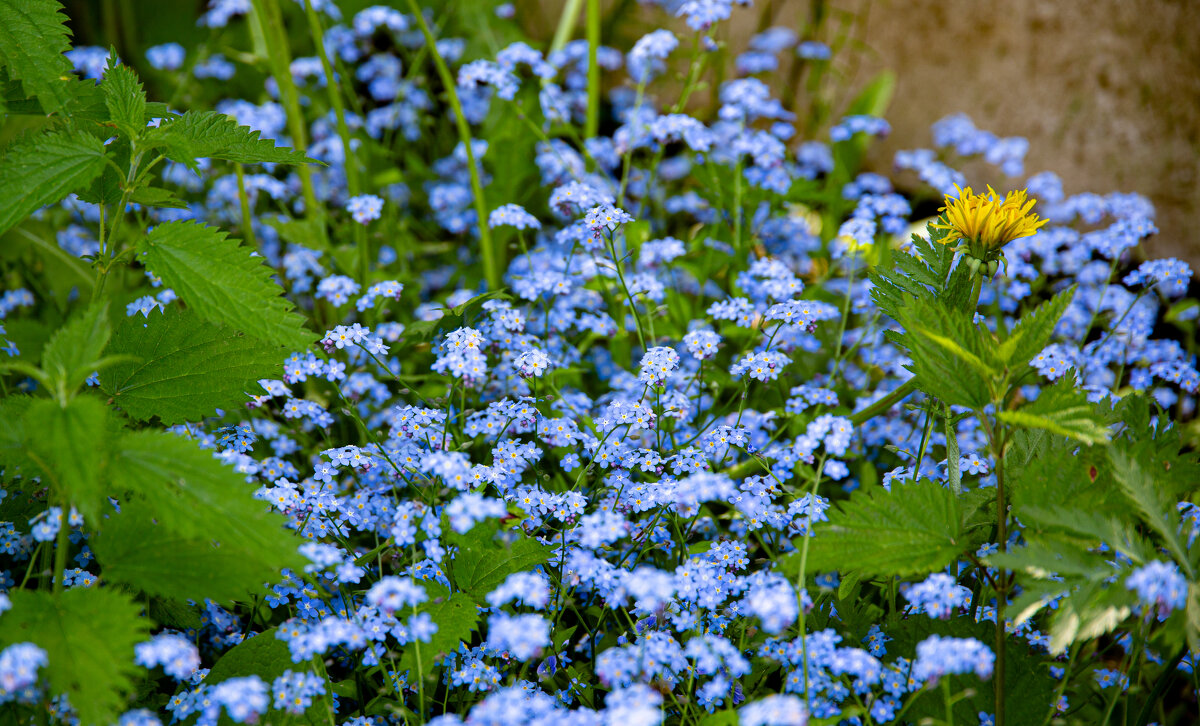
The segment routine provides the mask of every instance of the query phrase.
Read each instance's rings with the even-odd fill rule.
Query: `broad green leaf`
[[[188,204],[168,190],[156,187],[138,187],[130,197],[132,202],[146,206],[179,209],[186,209]]]
[[[1038,579],[1044,579],[1054,575],[1081,577],[1088,579],[1101,579],[1113,575],[1113,569],[1108,560],[1112,558],[1075,547],[1064,546],[1060,543],[1048,544],[1039,539],[1003,553],[999,552],[987,557],[985,561],[992,566],[1026,573]]]
[[[1027,363],[1046,346],[1059,320],[1065,312],[1075,294],[1075,288],[1071,287],[1038,306],[1033,312],[1022,317],[1009,336],[1001,345],[998,351],[998,358],[1011,367]]]
[[[1115,495],[1110,462],[1106,450],[1101,447],[1083,447],[1074,439],[1050,433],[1043,429],[1017,429],[1012,431],[1005,457],[1005,472],[1011,494],[1011,502],[1017,516],[1024,518],[1025,509],[1031,507],[1042,509],[1067,506],[1115,516],[1125,506],[1120,497]]]
[[[991,402],[991,383],[1003,373],[1002,367],[995,364],[989,350],[993,344],[988,333],[983,331],[972,320],[973,313],[954,306],[948,301],[937,299],[921,285],[910,293],[899,291],[892,285],[893,293],[886,293],[886,285],[876,296],[877,300],[889,300],[890,313],[904,329],[903,334],[888,330],[887,338],[908,349],[918,388],[950,404],[979,409]]]
[[[411,643],[405,647],[396,667],[398,673],[419,672],[422,678],[432,673],[435,665],[446,654],[456,651],[461,642],[469,640],[479,621],[478,609],[472,598],[459,592],[444,598],[435,598],[417,607],[418,611],[428,613],[439,628],[428,643]],[[410,675],[409,682],[414,684],[416,679]],[[418,650],[420,658],[420,667],[418,670]]]
[[[300,569],[304,562],[297,549],[301,541],[294,532],[284,528],[286,517],[268,510],[265,503],[253,497],[253,487],[240,475],[189,440],[163,432],[145,431],[127,434],[115,442],[111,470],[113,487],[136,515],[133,522],[110,533],[106,529],[92,542],[100,561],[106,568],[111,564],[121,573],[122,557],[129,557],[125,565],[134,578],[144,575],[153,565],[151,552],[139,548],[139,542],[128,542],[128,536],[143,532],[145,537],[182,544],[189,542],[209,542],[219,545],[220,555],[211,557],[196,547],[177,555],[178,559],[192,558],[194,566],[217,566],[222,558],[236,554],[246,560],[239,564],[240,579],[235,583],[243,593],[259,589],[284,568]],[[211,575],[199,568],[188,575],[202,581]],[[149,530],[150,517],[161,530]]]
[[[112,333],[106,304],[94,304],[81,313],[74,315],[65,325],[58,329],[46,345],[42,354],[42,367],[54,385],[56,392],[61,392],[63,398],[77,390],[95,370],[94,365],[99,361]]]
[[[154,514],[141,502],[123,504],[121,513],[110,515],[100,534],[93,536],[90,543],[103,567],[102,573],[106,581],[121,583],[148,594],[182,601],[189,600],[201,602],[206,598],[222,603],[248,599],[248,593],[263,591],[266,584],[279,579],[281,567],[236,540],[221,542],[208,537],[190,538],[179,535],[156,523]]]
[[[468,595],[481,605],[487,606],[486,596],[498,586],[511,574],[532,568],[547,561],[550,555],[550,548],[522,535],[510,544],[497,540],[495,522],[477,524],[464,535],[452,534],[447,536],[448,543],[458,546],[459,550],[452,560],[450,574],[457,588]]]
[[[268,218],[264,220],[267,224],[279,232],[280,237],[286,242],[315,250],[326,250],[329,246],[323,220],[318,217],[305,217],[300,219]]]
[[[72,71],[72,63],[62,54],[69,49],[69,31],[65,23],[67,17],[60,12],[63,6],[56,0],[0,0],[0,65],[7,69],[9,78],[20,82],[27,95],[36,97],[46,113],[61,113],[71,101],[67,81]]]
[[[110,64],[101,83],[101,87],[104,93],[105,101],[112,123],[129,138],[137,138],[145,129],[146,95],[136,73],[126,65],[113,66],[110,59]]]
[[[145,140],[148,147],[162,147],[162,153],[172,160],[185,164],[194,169],[198,158],[220,159],[243,163],[272,163],[295,164],[315,163],[299,151],[286,147],[277,147],[272,139],[260,139],[260,132],[238,124],[232,117],[215,111],[188,111],[181,116],[164,121],[160,126],[147,132]]]
[[[894,483],[891,492],[881,489],[855,493],[828,514],[830,521],[816,525],[807,546],[806,574],[841,569],[852,562],[855,569],[867,574],[890,575],[924,574],[942,569],[971,545],[965,531],[955,494],[939,483],[922,480],[911,484]],[[798,576],[802,554],[798,551],[782,558],[783,571],[792,576]],[[805,546],[799,539],[796,544],[798,550]]]
[[[100,388],[130,416],[145,421],[157,415],[166,426],[213,415],[215,409],[236,406],[250,401],[248,392],[258,390],[257,380],[279,377],[284,354],[278,346],[256,340],[227,328],[202,321],[194,312],[172,306],[161,312],[152,312],[148,318],[137,316],[127,318],[117,330],[107,351],[109,355],[138,355],[141,360],[113,365],[100,373]]]
[[[0,467],[11,467],[19,469],[36,465],[28,458],[26,448],[26,436],[24,422],[24,415],[29,406],[35,399],[26,396],[12,395],[0,399]],[[4,500],[0,499],[0,505]]]
[[[91,523],[97,523],[104,498],[103,478],[109,440],[108,411],[101,401],[89,394],[73,398],[65,408],[51,399],[36,399],[28,406],[23,421],[28,456],[40,468],[44,483],[49,483]]]
[[[7,231],[37,209],[58,202],[69,194],[86,186],[99,175],[105,165],[105,148],[102,141],[94,137],[68,131],[59,131],[38,135],[27,135],[9,147],[0,162],[0,233]]]
[[[48,664],[42,671],[53,694],[66,694],[84,726],[112,724],[126,708],[125,695],[131,691],[140,669],[134,664],[134,645],[147,637],[148,621],[139,616],[139,607],[125,594],[114,588],[80,588],[66,590],[55,595],[45,592],[16,589],[9,593],[13,607],[0,618],[0,647],[22,642],[33,642],[46,651]]]
[[[1026,527],[1028,537],[1045,537],[1052,536],[1085,548],[1092,548],[1102,543],[1119,552],[1139,565],[1154,557],[1154,550],[1143,536],[1138,533],[1134,523],[1124,522],[1123,518],[1072,507],[1024,507],[1018,513]]]
[[[212,322],[226,324],[251,336],[295,350],[304,350],[316,337],[304,328],[305,319],[292,311],[293,305],[281,296],[282,290],[271,278],[272,272],[253,252],[217,229],[190,222],[169,222],[156,226],[138,245],[139,256],[145,265],[178,293],[182,300],[201,317]]]
[[[211,686],[232,678],[256,675],[268,684],[289,670],[296,672],[313,672],[313,664],[309,662],[294,663],[286,643],[276,638],[277,628],[272,628],[248,638],[227,651],[219,658],[205,678],[205,683]],[[321,698],[315,698],[313,703],[302,716],[287,716],[281,711],[275,712],[279,719],[266,718],[264,723],[329,724],[326,701]],[[218,723],[222,726],[235,723],[223,713]],[[316,673],[325,680],[324,672]]]
[[[1074,388],[1073,377],[1068,373],[1052,386],[1044,389],[1036,400],[1016,410],[1001,411],[997,415],[998,421],[1025,428],[1041,429],[1077,440],[1089,445],[1107,442],[1111,435],[1084,392]]]

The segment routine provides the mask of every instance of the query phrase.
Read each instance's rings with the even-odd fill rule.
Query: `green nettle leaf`
[[[916,296],[897,292],[889,312],[904,328],[903,334],[888,330],[887,338],[907,349],[913,362],[910,368],[915,374],[918,388],[952,405],[963,405],[975,409],[981,408],[991,401],[991,380],[1004,373],[990,356],[991,340],[973,321],[971,312],[954,307],[947,301],[936,299],[926,290]]]
[[[58,131],[39,135],[27,135],[9,147],[0,163],[0,233],[7,231],[37,209],[58,202],[70,193],[90,184],[105,167],[105,147],[103,141],[94,137],[70,131]]]
[[[1073,643],[1099,637],[1115,630],[1131,613],[1136,601],[1134,594],[1125,587],[1095,582],[1086,584],[1059,603],[1049,629],[1051,637],[1050,652],[1055,655],[1062,654]]]
[[[452,561],[451,576],[457,587],[481,605],[487,605],[486,596],[513,573],[529,569],[549,560],[551,549],[531,538],[520,536],[510,544],[497,541],[495,523],[479,523],[464,535],[453,534],[447,535],[447,543],[458,546],[459,550]]]
[[[270,510],[257,498],[242,476],[187,439],[161,432],[147,431],[127,434],[114,443],[111,473],[114,490],[124,495],[121,515],[114,516],[92,543],[107,579],[118,580],[161,596],[188,598],[213,586],[230,599],[261,589],[284,568],[301,568],[304,562],[297,549],[302,540],[284,527],[287,518]],[[226,578],[229,582],[217,583],[217,578]]]
[[[1080,441],[1088,445],[1107,442],[1110,437],[1110,432],[1083,391],[1075,389],[1072,375],[1064,375],[1058,382],[1042,391],[1036,400],[1016,410],[1001,411],[996,415],[999,421],[1019,427],[1044,430]]]
[[[132,202],[146,206],[165,208],[186,209],[188,204],[177,197],[170,191],[162,188],[152,187],[138,187],[129,198]]]
[[[461,642],[469,640],[479,621],[478,609],[473,599],[461,593],[456,593],[443,598],[435,598],[418,606],[417,611],[428,613],[438,628],[428,643],[412,643],[406,646],[396,668],[398,673],[419,672],[422,678],[432,673],[436,663],[448,653],[455,652]],[[418,649],[421,663],[418,669]],[[410,678],[409,682],[415,682],[416,678]]]
[[[151,147],[159,146],[166,157],[196,169],[196,158],[212,158],[244,163],[270,163],[297,164],[316,163],[301,152],[287,147],[277,147],[272,139],[260,139],[260,132],[238,124],[233,118],[215,111],[188,111],[181,116],[165,121],[158,127],[148,132],[144,141]]]
[[[111,62],[100,85],[104,93],[105,102],[112,122],[127,136],[132,138],[140,135],[145,129],[146,94],[135,72],[126,65],[112,66]]]
[[[857,492],[829,513],[829,521],[815,525],[813,536],[809,539],[806,566],[807,573],[843,569],[849,562],[861,573],[880,575],[905,575],[922,574],[942,569],[972,544],[965,532],[962,513],[954,493],[939,483],[922,480],[911,484],[894,483],[891,493],[881,488],[866,493]],[[783,572],[798,577],[803,554],[797,550],[782,559]],[[805,546],[800,539],[796,544],[799,551]]]
[[[141,503],[124,505],[120,514],[110,516],[99,535],[93,537],[91,544],[103,566],[103,575],[109,582],[119,582],[151,595],[174,599],[201,602],[206,598],[221,603],[247,599],[249,593],[264,590],[268,582],[279,578],[279,568],[245,547],[204,538],[183,537],[154,522],[154,513]]]
[[[25,443],[26,439],[24,423],[24,414],[34,399],[26,396],[14,395],[0,399],[0,467],[11,467],[15,470],[36,466],[27,455]],[[1,506],[4,500],[0,500]]]
[[[60,389],[64,394],[74,392],[93,373],[110,338],[112,331],[106,304],[93,304],[82,313],[74,316],[62,327],[58,329],[44,347],[42,355],[42,368],[54,384],[51,388]]]
[[[83,395],[73,398],[65,408],[51,399],[36,399],[31,402],[24,414],[23,424],[28,456],[40,470],[40,474],[90,522],[97,522],[105,494],[103,480],[109,436],[108,411],[102,402],[93,396]]]
[[[212,322],[226,324],[251,336],[295,350],[303,350],[316,338],[304,328],[305,319],[292,311],[293,305],[282,296],[283,290],[271,279],[272,271],[251,250],[217,229],[192,222],[169,222],[157,226],[139,242],[139,256],[145,265],[178,293],[182,300],[201,317]]]
[[[1109,453],[1113,466],[1114,476],[1122,491],[1143,522],[1161,538],[1161,542],[1186,572],[1190,570],[1187,549],[1180,537],[1181,526],[1179,514],[1175,503],[1165,498],[1162,489],[1137,460],[1117,446],[1109,446]]]
[[[998,357],[1011,367],[1027,363],[1036,355],[1045,348],[1058,322],[1070,304],[1075,294],[1075,286],[1056,294],[1052,299],[1041,304],[1030,314],[1023,316],[1013,330],[1011,334],[1001,345],[998,351]]]
[[[68,589],[55,595],[45,592],[16,589],[9,593],[13,608],[0,619],[0,646],[6,647],[18,642],[33,642],[46,651],[48,664],[42,671],[53,694],[66,694],[84,726],[115,723],[119,714],[125,707],[125,695],[132,690],[139,669],[134,663],[134,645],[147,637],[148,621],[139,616],[139,607],[125,594],[114,588],[81,588]]]
[[[46,113],[61,113],[72,100],[67,82],[72,71],[72,63],[62,54],[69,50],[69,31],[65,23],[67,17],[60,12],[63,6],[56,0],[0,0],[0,65],[7,69],[9,78],[20,82],[27,95],[36,97]]]
[[[131,417],[145,421],[157,415],[166,426],[213,415],[214,409],[239,405],[249,401],[248,393],[259,389],[258,380],[278,377],[284,354],[278,346],[251,338],[227,328],[202,321],[194,312],[172,306],[163,312],[152,312],[148,318],[137,316],[126,319],[113,337],[108,349],[108,355],[138,355],[140,361],[115,364],[101,372],[100,388]]]

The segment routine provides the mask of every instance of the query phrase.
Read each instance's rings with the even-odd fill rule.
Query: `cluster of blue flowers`
[[[185,209],[141,208],[152,225],[185,218],[241,226],[243,202],[261,255],[323,335],[312,350],[292,351],[240,410],[175,428],[245,476],[246,487],[306,539],[304,571],[282,571],[259,608],[195,602],[201,626],[161,631],[136,647],[136,664],[171,679],[164,713],[130,710],[119,724],[272,722],[271,710],[298,716],[314,706],[353,726],[410,722],[404,713],[440,713],[431,724],[651,724],[736,708],[742,725],[779,726],[840,717],[847,723],[891,723],[942,680],[983,692],[997,665],[991,645],[935,628],[996,621],[996,603],[978,595],[997,571],[979,563],[1000,544],[984,542],[975,558],[894,586],[888,619],[877,606],[850,613],[836,572],[801,582],[780,571],[781,556],[802,550],[835,500],[877,481],[891,491],[920,477],[949,485],[952,468],[969,494],[997,485],[980,419],[958,416],[950,431],[930,427],[924,408],[897,404],[861,422],[851,419],[906,383],[911,362],[872,298],[872,251],[911,248],[910,232],[925,233],[909,197],[948,191],[965,180],[940,149],[983,158],[1010,178],[1024,175],[1025,139],[997,137],[958,115],[934,124],[933,148],[898,152],[896,181],[864,171],[835,184],[833,147],[858,135],[886,136],[885,119],[855,114],[835,119],[823,140],[794,140],[797,119],[757,76],[778,69],[783,52],[814,65],[830,59],[829,45],[778,26],[755,34],[716,94],[712,119],[661,104],[647,88],[677,62],[701,66],[716,47],[714,28],[741,4],[723,0],[659,0],[684,25],[648,32],[628,51],[593,49],[610,89],[611,133],[583,140],[571,137],[588,116],[588,43],[576,39],[545,55],[522,41],[469,61],[463,38],[441,38],[435,50],[452,66],[464,117],[478,134],[506,113],[527,121],[532,165],[515,202],[495,198],[504,176],[495,140],[450,144],[434,131],[450,112],[415,67],[430,51],[414,17],[380,5],[344,18],[333,2],[313,3],[328,22],[323,44],[361,96],[345,120],[361,147],[343,148],[332,115],[309,119],[317,198],[342,217],[344,233],[370,236],[374,274],[364,281],[335,254],[282,233],[280,222],[303,212],[300,175],[273,168],[241,178],[219,166],[166,166],[161,179],[189,201]],[[1155,230],[1150,202],[1136,194],[1065,194],[1058,178],[1044,171],[1023,181],[1051,226],[1008,245],[1000,274],[982,284],[978,308],[1011,324],[1049,294],[1075,286],[1072,300],[1021,391],[1029,401],[1065,377],[1098,403],[1143,390],[1174,416],[1194,415],[1200,380],[1195,354],[1160,325],[1167,313],[1187,323],[1200,307],[1171,307],[1187,290],[1193,272],[1179,259],[1133,263],[1133,250]],[[472,596],[473,627],[456,635],[435,607],[464,594],[460,567],[472,537],[485,537],[498,553],[526,541],[543,553]],[[1110,576],[1136,595],[1147,622],[1184,608],[1189,584],[1176,565],[1157,561],[1135,569],[1116,556]],[[30,519],[0,523],[1,580],[9,588],[64,523],[63,509],[51,506]],[[293,662],[283,675],[206,681],[207,667],[247,638],[276,639]],[[394,142],[427,150],[428,167],[352,197],[345,169]],[[0,650],[0,704],[42,702],[46,653],[30,642]],[[257,100],[225,99],[216,107],[281,144],[292,143],[273,80]],[[42,215],[63,220],[57,243],[71,257],[95,254],[97,207],[75,198]],[[218,53],[189,66],[182,46],[168,43],[147,50],[149,65],[198,83],[242,72]],[[508,294],[489,296],[472,269],[481,225],[511,237],[503,279]],[[1058,663],[1047,636],[1030,620],[1008,624],[1009,656]],[[96,587],[105,574],[92,560],[82,517],[72,510],[65,520],[78,555],[68,587]],[[150,326],[177,295],[146,280],[125,310]],[[299,57],[290,72],[315,101],[324,97],[321,59]],[[249,10],[241,0],[212,0],[200,24],[221,29]],[[101,76],[108,51],[79,47],[69,56],[83,78]],[[845,215],[824,221],[803,195],[826,184]],[[17,288],[0,296],[0,322],[35,303],[33,292]],[[430,260],[398,239],[415,233],[427,240],[458,240]],[[493,205],[481,220],[473,204],[472,173]],[[1126,680],[1132,664],[1112,673],[1091,666],[1101,687]],[[1200,510],[1182,503],[1194,539]],[[1067,698],[1037,707],[1067,711]]]

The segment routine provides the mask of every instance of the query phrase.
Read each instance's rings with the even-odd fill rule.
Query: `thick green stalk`
[[[477,165],[471,145],[471,133],[456,90],[456,81],[436,47],[436,39],[429,27],[416,0],[408,0],[409,9],[414,14],[425,39],[427,47],[435,65],[453,112],[459,137],[464,146],[478,223],[481,247],[481,256],[489,289],[497,291],[501,286],[500,262],[497,258],[499,250],[493,249],[493,242],[487,222],[488,217]]]
[[[585,138],[595,138],[599,132],[600,100],[600,69],[598,63],[598,49],[600,45],[601,33],[601,17],[599,0],[587,0],[586,35],[588,46],[588,61],[587,84],[588,103],[585,130]]]
[[[321,22],[312,2],[304,2],[310,33],[326,79],[326,87],[331,107],[335,113],[337,131],[342,144],[344,159],[343,165],[349,197],[359,196],[361,189],[357,164],[351,145],[350,133],[346,121],[345,107],[338,82],[324,46]],[[369,283],[368,279],[371,258],[370,249],[363,224],[353,225],[358,264],[358,280],[365,288]]]
[[[308,147],[306,127],[299,103],[298,93],[291,74],[291,57],[277,0],[252,0],[253,11],[252,20],[258,24],[268,52],[268,59],[279,90],[279,95],[285,110],[289,131],[294,146],[298,151],[307,152]],[[306,216],[310,217],[319,214],[320,206],[315,193],[311,170],[307,165],[300,165],[298,171],[301,181]]]

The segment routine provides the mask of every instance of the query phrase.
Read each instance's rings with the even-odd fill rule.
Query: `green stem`
[[[588,48],[587,94],[588,100],[585,128],[585,138],[595,138],[599,132],[600,102],[600,68],[598,64],[598,50],[601,40],[601,16],[599,0],[587,0],[586,33]]]
[[[1044,726],[1049,726],[1057,710],[1057,705],[1061,700],[1065,692],[1072,674],[1073,667],[1077,657],[1082,649],[1082,645],[1078,645],[1070,649],[1068,661],[1063,673],[1063,677],[1057,689],[1049,710],[1041,725]]]
[[[915,378],[911,378],[882,398],[860,411],[853,414],[849,417],[852,423],[856,426],[886,412],[917,389]]]
[[[308,147],[306,127],[300,106],[298,92],[290,72],[291,58],[282,17],[277,0],[252,0],[252,22],[257,22],[268,52],[268,60],[278,87],[280,99],[284,107],[287,118],[287,122],[293,145],[298,151],[307,152]],[[305,216],[312,217],[319,214],[320,207],[315,192],[311,169],[304,164],[298,167],[305,207]]]
[[[239,163],[234,163],[238,188],[238,192],[242,217],[243,235],[248,245],[252,248],[256,248],[256,242],[255,235],[252,224],[252,214],[245,186],[243,164]]]
[[[471,132],[464,115],[456,89],[456,82],[445,61],[436,48],[436,40],[426,21],[416,0],[407,0],[410,11],[414,14],[422,32],[451,106],[460,140],[464,146],[478,223],[481,246],[481,257],[489,290],[497,290],[501,288],[500,262],[497,258],[499,250],[493,249],[493,242],[487,222],[487,214],[483,191],[471,143]]]
[[[361,191],[358,166],[351,146],[350,132],[346,121],[345,107],[339,85],[325,49],[321,21],[312,2],[303,2],[310,31],[316,52],[321,62],[326,81],[326,87],[330,104],[335,114],[337,130],[342,145],[344,162],[343,167],[346,178],[348,196],[353,197],[358,196]],[[358,276],[360,284],[367,287],[371,259],[370,248],[363,225],[353,225],[358,261]]]
[[[547,54],[548,56],[563,49],[569,40],[573,30],[578,21],[583,4],[583,0],[567,0],[555,31],[551,45]]]
[[[943,677],[941,682],[946,715],[946,722],[947,726],[954,726],[953,707],[953,702],[949,678]]]
[[[55,546],[55,570],[52,574],[53,592],[57,594],[63,591],[68,550],[69,546],[69,533],[70,529],[68,521],[69,504],[64,502],[60,516],[59,529],[57,534]]]
[[[1162,697],[1170,683],[1176,675],[1178,666],[1189,650],[1185,644],[1168,663],[1157,679],[1151,692],[1143,704],[1135,722],[1136,726],[1146,726],[1150,720],[1153,708],[1162,701]]]

